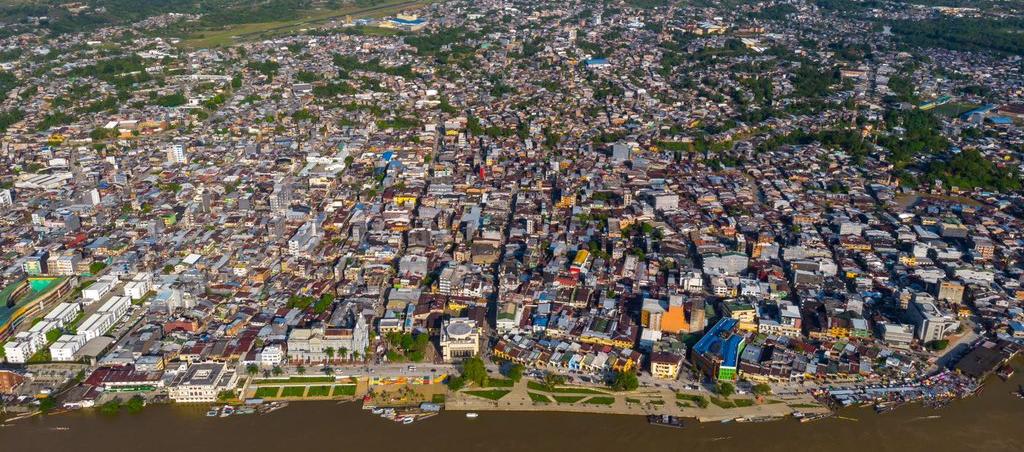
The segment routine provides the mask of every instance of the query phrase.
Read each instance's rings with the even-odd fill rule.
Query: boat
[[[647,422],[652,425],[669,427],[676,428],[683,428],[684,424],[682,420],[674,416],[666,415],[647,415]]]
[[[228,406],[224,406],[222,411],[221,412],[220,417],[227,417],[232,415],[235,411],[234,407]]]
[[[53,427],[49,430],[60,431],[65,431],[69,430],[69,427]]]
[[[371,409],[371,413],[375,415],[380,415],[385,411],[383,410],[385,409],[376,407]]]
[[[805,423],[827,418],[831,417],[835,414],[831,412],[820,413],[808,414],[801,418],[800,421],[801,423]]]
[[[475,419],[479,416],[478,413],[472,412],[470,412],[465,414],[466,418],[471,419]]]
[[[218,410],[214,408],[207,411],[206,416],[209,417],[216,417],[218,414]]]
[[[1014,375],[1015,371],[1013,367],[1009,365],[1005,365],[998,369],[997,374],[1000,378],[1006,381],[1008,380]]]
[[[415,418],[413,417],[407,417],[402,420],[402,424],[407,425],[412,424],[415,420]]]

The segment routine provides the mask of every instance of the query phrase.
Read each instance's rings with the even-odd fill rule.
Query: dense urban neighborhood
[[[217,403],[210,416],[272,411],[299,400],[359,400],[375,413],[406,424],[445,410],[581,411],[689,417],[710,420],[822,417],[843,406],[872,403],[880,412],[910,401],[938,405],[977,393],[989,374],[1005,374],[1024,343],[1024,9],[1012,2],[920,2],[829,0],[624,1],[472,0],[331,2],[276,0],[242,11],[158,2],[136,9],[121,0],[0,7],[0,129],[0,392],[6,411],[23,415],[91,407],[110,414],[158,403]]]

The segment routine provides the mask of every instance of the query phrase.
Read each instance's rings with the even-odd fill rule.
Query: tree
[[[945,349],[949,346],[949,341],[945,339],[935,340],[931,341],[926,344],[928,348],[934,351],[940,351]]]
[[[761,383],[754,386],[752,390],[755,395],[762,396],[769,395],[771,392],[771,388],[769,384]]]
[[[117,415],[120,411],[121,407],[121,401],[119,398],[115,398],[101,405],[99,409],[100,413],[107,416]]]
[[[638,378],[634,372],[616,372],[612,387],[618,391],[631,391],[636,390],[639,386]]]
[[[464,387],[466,380],[464,376],[460,376],[456,377],[452,376],[449,376],[446,383],[450,391],[457,391]]]
[[[507,375],[511,380],[518,383],[522,379],[524,371],[524,367],[520,364],[512,364],[509,369]]]
[[[717,387],[717,392],[724,397],[728,398],[735,393],[735,389],[734,385],[728,382],[720,382]]]
[[[345,347],[341,347],[338,351],[339,356],[342,360],[346,359],[347,356],[349,352],[347,348]]]
[[[335,355],[335,349],[332,347],[326,347],[324,351],[328,358],[328,360],[333,360],[333,359]]]
[[[276,376],[280,376],[283,374],[283,370],[282,368],[278,366],[274,366],[271,372],[272,372],[272,375]]]
[[[253,376],[257,375],[259,371],[259,367],[255,364],[251,363],[246,366],[246,371],[249,376]]]
[[[463,370],[462,375],[468,380],[480,387],[485,387],[488,383],[488,377],[486,369],[482,359],[478,357],[472,357],[465,360],[463,364]]]
[[[139,395],[135,395],[126,402],[125,406],[129,413],[135,414],[141,412],[145,405],[145,399]]]
[[[296,368],[297,373],[300,375],[304,375],[306,371],[306,368],[302,365],[298,365]]]
[[[48,413],[55,409],[57,405],[56,400],[52,397],[47,397],[39,400],[39,405],[40,411],[44,414]]]
[[[550,372],[549,372],[544,375],[543,382],[548,392],[553,392],[556,386],[564,384],[565,380],[564,376]]]

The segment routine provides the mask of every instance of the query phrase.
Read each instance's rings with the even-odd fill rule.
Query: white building
[[[81,306],[77,303],[68,303],[66,302],[58,304],[55,308],[45,315],[44,319],[56,322],[62,327],[72,322],[81,311]]]
[[[229,369],[224,363],[210,363],[194,364],[175,378],[168,391],[169,397],[177,403],[206,403],[215,402],[219,393],[225,390],[233,390],[237,382],[237,376],[233,369]]]
[[[168,163],[173,164],[182,164],[187,163],[187,154],[185,150],[184,145],[179,144],[175,144],[168,149],[167,153],[167,157]]]
[[[441,345],[443,358],[445,362],[457,362],[476,355],[479,353],[480,345],[480,332],[475,321],[467,318],[453,318],[444,322],[441,331],[440,345]]]
[[[91,285],[82,290],[82,294],[83,298],[90,301],[90,302],[99,300],[112,291],[118,282],[117,278],[109,275],[101,278]]]
[[[272,344],[264,347],[259,356],[259,365],[267,367],[271,367],[279,365],[284,360],[284,352],[281,346],[276,344]]]
[[[110,313],[97,313],[90,316],[84,320],[77,330],[79,334],[85,336],[87,341],[102,335],[106,333],[111,328],[115,322],[115,317]]]
[[[110,299],[101,306],[97,311],[97,313],[109,313],[113,315],[116,321],[125,315],[131,303],[128,297],[115,296]]]
[[[45,344],[45,339],[35,334],[27,332],[21,332],[4,345],[4,351],[6,358],[9,363],[17,363],[15,364],[25,363],[37,352],[40,347]]]
[[[87,342],[84,335],[78,334],[76,335],[63,335],[53,344],[49,348],[51,355],[53,361],[74,361],[74,356]]]

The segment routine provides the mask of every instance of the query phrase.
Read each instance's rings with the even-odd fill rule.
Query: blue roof
[[[739,348],[743,341],[742,336],[732,333],[738,324],[738,320],[730,318],[722,318],[697,342],[693,348],[694,352],[701,354],[714,353],[721,355],[723,361],[722,365],[732,367],[737,365],[739,352]],[[721,337],[725,334],[729,335],[725,338]]]
[[[592,58],[585,61],[588,66],[597,65],[604,65],[609,64],[608,59],[606,58]]]
[[[1012,119],[1008,117],[1004,116],[992,116],[986,119],[995,124],[1005,125],[1006,124],[1012,124]]]
[[[422,19],[408,20],[396,18],[391,18],[393,19],[388,19],[392,22],[403,25],[419,25],[425,23],[425,20]]]
[[[961,117],[962,120],[967,120],[975,114],[986,114],[990,111],[996,107],[992,104],[986,104],[962,114]]]

